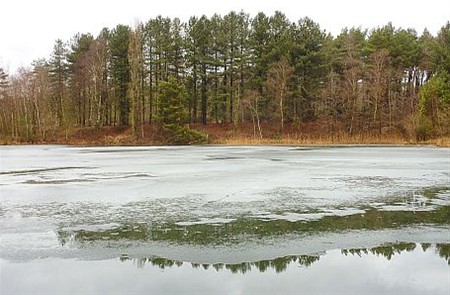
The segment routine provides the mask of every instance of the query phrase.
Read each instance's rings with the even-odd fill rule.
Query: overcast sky
[[[321,28],[337,36],[343,27],[359,26],[369,29],[384,25],[391,21],[395,27],[414,28],[420,35],[425,27],[434,35],[450,18],[450,0],[375,0],[371,1],[357,0],[222,0],[160,0],[156,1],[146,0],[7,0],[2,2],[0,10],[0,65],[11,73],[21,66],[29,66],[36,58],[48,58],[57,38],[67,41],[78,32],[85,33],[89,32],[96,36],[103,27],[113,28],[119,23],[133,26],[136,20],[146,21],[158,15],[186,20],[191,16],[212,15],[216,13],[223,15],[232,10],[238,11],[243,10],[253,16],[260,11],[270,14],[277,10],[283,12],[292,22],[307,16],[320,24]]]

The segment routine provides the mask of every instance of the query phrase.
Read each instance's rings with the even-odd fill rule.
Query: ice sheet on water
[[[1,147],[0,185],[0,224],[3,230],[25,237],[29,233],[39,233],[31,240],[37,244],[40,231],[44,242],[51,230],[98,233],[101,239],[109,237],[105,242],[111,244],[117,232],[138,225],[140,231],[170,224],[187,227],[211,226],[226,227],[242,226],[247,232],[258,234],[258,230],[240,222],[245,219],[256,220],[291,222],[320,220],[324,218],[361,215],[369,209],[403,211],[434,210],[450,204],[450,184],[448,168],[450,164],[449,149],[416,147],[341,147],[337,148],[247,147],[224,147],[216,146],[194,147],[92,147],[88,148],[53,146],[28,146],[24,147]],[[136,230],[136,240],[128,236],[119,243],[137,243],[143,236]],[[1,241],[6,245],[15,244],[13,236],[7,236]]]

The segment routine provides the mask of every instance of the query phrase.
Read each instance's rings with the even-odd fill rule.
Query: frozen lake
[[[2,146],[0,150],[0,293],[149,293],[223,293],[227,294],[258,293],[326,292],[447,294],[450,290],[450,149],[428,147],[120,147],[11,146]]]

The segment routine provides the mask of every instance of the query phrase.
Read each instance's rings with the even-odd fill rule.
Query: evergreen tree
[[[67,60],[67,49],[65,45],[62,40],[58,39],[55,43],[51,57],[49,62],[51,83],[52,89],[53,105],[54,111],[58,119],[58,125],[63,127],[65,118],[65,99],[66,99],[68,75],[69,71]]]
[[[192,144],[203,143],[206,141],[206,137],[200,133],[189,129],[188,125],[185,125],[188,123],[187,96],[184,86],[178,82],[175,78],[169,77],[168,81],[162,81],[158,86],[158,96],[159,108],[158,119],[162,126],[163,137],[171,144]]]
[[[271,62],[270,58],[270,54],[272,50],[269,42],[270,40],[270,28],[269,19],[264,13],[260,12],[256,16],[252,21],[250,37],[250,41],[253,75],[254,79],[253,80],[254,86],[258,91],[262,97],[265,97],[264,85],[266,80],[267,74],[268,69]]]
[[[262,137],[264,125],[276,120],[282,132],[286,124],[294,123],[296,133],[299,128],[318,123],[318,132],[343,133],[353,136],[384,136],[393,134],[409,137],[414,126],[418,139],[449,134],[447,93],[450,73],[450,23],[445,24],[435,37],[425,30],[420,37],[413,29],[394,27],[391,23],[371,30],[357,28],[345,29],[335,38],[321,30],[319,25],[307,17],[293,23],[279,10],[270,16],[260,12],[253,18],[243,12],[232,11],[223,16],[192,17],[186,22],[159,16],[132,30],[128,26],[118,25],[111,31],[104,28],[96,39],[90,34],[77,34],[67,45],[61,40],[56,41],[49,62],[41,61],[33,65],[32,71],[22,69],[8,79],[4,70],[0,70],[0,107],[1,133],[16,139],[46,138],[49,130],[67,129],[75,126],[132,125],[135,136],[143,136],[144,122],[175,132],[170,135],[173,143],[192,133],[172,126],[188,123],[233,123],[238,131],[240,122],[252,121],[255,135]],[[175,100],[166,97],[170,87],[176,87],[183,94],[176,99],[179,109],[171,113],[166,102]],[[161,118],[171,117],[174,113],[179,115],[179,119],[168,119],[173,123],[163,122]]]
[[[285,47],[290,48],[290,57],[291,63],[294,68],[294,75],[295,87],[293,90],[293,100],[291,105],[293,109],[293,118],[294,122],[313,119],[315,115],[315,105],[321,90],[321,86],[325,81],[328,70],[328,62],[326,56],[326,34],[321,30],[319,25],[308,18],[304,18],[299,21],[297,25],[291,28],[292,36],[291,45],[285,45]]]
[[[440,30],[436,38],[436,42],[433,44],[432,55],[432,60],[434,71],[438,74],[450,74],[450,22],[447,22]]]
[[[128,95],[128,85],[130,81],[130,67],[128,59],[128,54],[130,34],[130,29],[128,26],[118,25],[111,33],[109,42],[110,46],[111,58],[110,69],[112,81],[112,86],[115,98],[114,123],[118,123],[121,125],[128,125],[129,121],[130,103]]]
[[[6,95],[6,90],[8,86],[8,75],[1,66],[0,69],[0,99],[4,98]]]
[[[91,76],[89,72],[89,59],[87,54],[93,41],[93,36],[89,34],[76,34],[72,40],[70,46],[70,50],[67,55],[69,78],[69,84],[71,96],[73,100],[73,106],[76,106],[77,124],[83,126],[88,123],[89,112],[91,101],[90,93],[89,92]]]
[[[128,58],[130,66],[130,82],[128,88],[128,96],[130,100],[131,110],[131,123],[135,137],[144,137],[145,105],[143,83],[143,71],[144,67],[142,50],[143,44],[142,33],[143,29],[141,24],[138,24],[133,31],[130,32],[130,41],[129,45]]]
[[[211,48],[211,39],[210,22],[206,16],[203,16],[199,19],[195,18],[191,18],[188,25],[186,37],[187,47],[187,58],[191,73],[189,86],[191,115],[194,122],[197,120],[198,100],[198,86],[200,86],[200,95],[201,103],[200,107],[201,113],[201,122],[206,125],[207,121],[208,105],[207,98],[208,83],[209,75],[208,76],[211,60],[209,59]]]

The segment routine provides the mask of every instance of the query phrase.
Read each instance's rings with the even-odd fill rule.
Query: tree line
[[[176,127],[191,123],[204,124],[233,124],[237,126],[243,122],[253,122],[255,136],[263,137],[262,122],[276,125],[281,135],[288,124],[301,130],[304,122],[316,121],[326,125],[327,133],[364,134],[403,133],[413,132],[419,139],[450,134],[450,22],[444,25],[435,37],[426,30],[420,35],[412,29],[395,28],[391,23],[374,29],[346,28],[336,37],[326,33],[318,24],[306,17],[292,23],[281,11],[269,16],[261,12],[253,17],[243,12],[231,12],[226,15],[192,17],[186,22],[159,16],[134,26],[118,25],[112,29],[105,28],[96,36],[80,33],[67,42],[56,40],[50,58],[37,60],[28,68],[22,68],[10,76],[0,67],[0,135],[15,139],[39,140],[58,130],[76,127],[131,126],[135,137],[145,137],[144,125],[161,126],[178,134],[185,134],[188,129]]]

